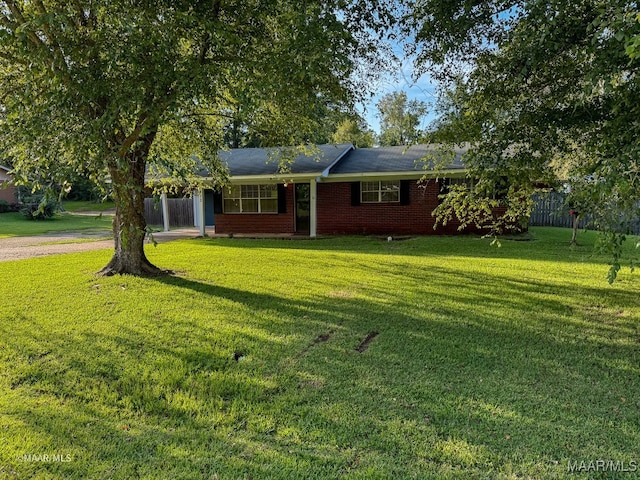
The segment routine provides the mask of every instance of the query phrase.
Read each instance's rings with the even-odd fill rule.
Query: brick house
[[[296,156],[286,174],[278,173],[278,162],[269,162],[270,151],[266,149],[237,149],[220,153],[221,157],[229,169],[231,186],[218,191],[206,190],[194,196],[195,225],[215,225],[215,234],[276,234],[305,236],[351,234],[414,235],[456,233],[459,224],[451,222],[445,227],[439,226],[434,230],[435,220],[431,213],[437,205],[442,182],[464,181],[465,171],[462,162],[463,148],[456,152],[453,161],[439,169],[440,178],[418,183],[423,176],[430,173],[421,160],[435,151],[427,145],[355,149],[351,144],[319,146],[320,154]]]
[[[10,169],[1,165],[0,166],[0,200],[6,201],[9,204],[13,204],[17,203],[17,188],[12,183],[12,178],[9,173]]]

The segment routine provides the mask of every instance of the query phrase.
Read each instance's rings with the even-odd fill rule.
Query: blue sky
[[[399,59],[397,68],[392,69],[397,72],[395,75],[389,75],[372,87],[377,94],[359,110],[369,125],[376,133],[380,133],[380,121],[377,115],[377,110],[376,105],[380,98],[386,94],[396,91],[403,91],[407,93],[408,99],[415,99],[426,102],[429,106],[430,112],[423,120],[421,128],[425,128],[435,117],[434,112],[436,97],[436,90],[434,82],[430,79],[428,75],[424,75],[416,81],[412,80],[413,67],[411,59]]]

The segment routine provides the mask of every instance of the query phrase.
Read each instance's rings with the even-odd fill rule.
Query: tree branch
[[[71,3],[75,9],[81,26],[87,26],[87,17],[85,16],[85,12],[78,0],[73,0]]]
[[[146,122],[149,118],[148,114],[144,111],[136,123],[134,130],[126,137],[122,143],[117,155],[120,158],[124,158],[127,153],[131,147],[138,139],[142,133],[145,127]]]
[[[203,38],[203,42],[201,46],[198,63],[201,65],[205,65],[206,61],[206,54],[210,47],[211,39],[210,33],[207,33]],[[212,19],[215,23],[219,20],[221,7],[221,0],[212,0],[212,7],[211,11]]]
[[[12,30],[15,32],[15,27],[26,24],[27,22],[22,13],[20,9],[13,0],[6,0],[6,3],[18,23]],[[31,30],[27,30],[26,32],[29,39],[36,47],[42,47],[47,48],[40,38]]]
[[[51,46],[52,53],[58,64],[59,68],[63,66],[65,71],[68,71],[68,66],[66,62],[64,53],[56,36],[49,27],[49,23],[46,21],[42,21],[42,29],[45,35],[48,39]],[[35,0],[36,7],[42,16],[46,16],[49,14],[41,0]]]
[[[15,31],[18,25],[11,21],[4,13],[0,12],[0,22],[6,27],[12,31]]]

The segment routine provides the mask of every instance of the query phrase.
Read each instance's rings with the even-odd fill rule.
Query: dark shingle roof
[[[246,148],[219,152],[219,156],[223,163],[227,165],[231,176],[264,175],[277,175],[279,166],[279,149]],[[316,147],[320,150],[309,155],[299,154],[295,156],[288,173],[295,174],[320,174],[346,153],[354,147],[350,144],[341,144],[339,145],[320,145]],[[285,149],[284,156],[288,155]]]
[[[415,145],[410,147],[401,146],[395,147],[360,148],[351,152],[330,170],[330,174],[347,174],[370,173],[424,171],[424,163],[419,160],[429,155],[435,155],[436,147],[432,145]],[[456,150],[453,162],[447,160],[446,165],[437,165],[441,168],[450,169],[463,169],[462,156],[466,151],[465,147]]]
[[[293,162],[289,164],[287,174],[316,175],[327,174],[332,175],[345,174],[349,175],[368,174],[392,174],[398,172],[423,172],[427,170],[433,170],[436,164],[438,170],[464,170],[462,158],[468,149],[467,147],[457,148],[453,158],[438,156],[438,145],[423,145],[354,149],[351,144],[327,144],[315,146],[316,150],[308,155],[297,153],[293,149],[261,148],[251,148],[220,151],[218,154],[223,164],[227,166],[231,177],[258,176],[272,177],[281,174],[279,170],[279,158],[293,155]],[[202,176],[209,176],[209,172],[202,168],[197,173]],[[424,157],[430,157],[430,161],[425,164]]]

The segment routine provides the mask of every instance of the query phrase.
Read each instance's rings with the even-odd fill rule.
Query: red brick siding
[[[410,189],[409,205],[400,205],[400,203],[362,203],[356,206],[351,206],[351,183],[330,183],[318,184],[318,234],[382,234],[386,235],[439,234],[456,233],[459,222],[451,222],[445,227],[440,226],[434,231],[435,219],[431,214],[438,204],[439,187],[436,181],[432,180],[425,185],[418,185],[416,181],[411,181]]]
[[[398,203],[362,204],[355,206],[351,206],[351,183],[318,183],[317,188],[317,233],[321,235],[361,234],[410,235],[458,234],[459,221],[450,222],[446,227],[440,226],[434,230],[435,218],[430,214],[437,207],[439,188],[437,182],[433,180],[422,186],[411,180],[410,189],[410,200],[408,206]],[[225,234],[234,233],[257,234],[262,233],[295,234],[294,188],[291,183],[287,188],[287,212],[283,214],[215,214],[215,225],[216,233]]]
[[[276,233],[291,234],[295,233],[294,195],[293,184],[288,184],[286,191],[286,213],[278,214],[271,213],[267,214],[215,214],[215,231],[220,234],[239,233],[244,233],[248,234],[257,233]]]
[[[0,200],[3,200],[10,204],[15,204],[17,201],[16,193],[17,195],[17,189],[12,185],[0,180]]]

